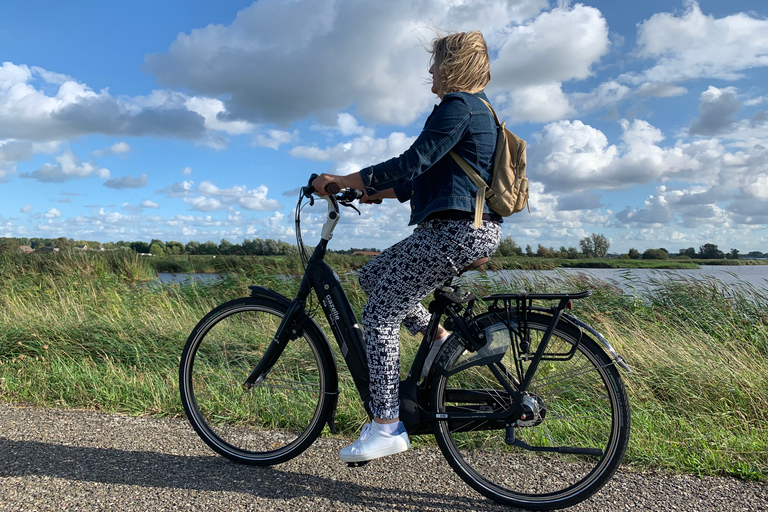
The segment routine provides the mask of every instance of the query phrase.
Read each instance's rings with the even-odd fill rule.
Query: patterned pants
[[[500,241],[501,229],[498,224],[486,222],[478,229],[473,228],[472,221],[456,220],[431,220],[419,224],[412,235],[382,252],[363,267],[359,273],[359,282],[369,297],[362,314],[370,375],[371,409],[376,418],[393,419],[399,416],[399,373],[400,361],[399,328],[401,323],[413,334],[424,331],[431,316],[421,304],[422,300],[447,279],[458,275],[463,268],[480,258],[493,255]]]

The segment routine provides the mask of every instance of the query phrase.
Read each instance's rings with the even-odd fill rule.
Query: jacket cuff
[[[412,183],[410,181],[403,184],[399,183],[396,184],[392,187],[395,193],[396,197],[401,203],[406,202],[411,200],[413,194]]]

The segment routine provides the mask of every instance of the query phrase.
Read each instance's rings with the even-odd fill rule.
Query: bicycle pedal
[[[371,461],[362,461],[358,462],[347,462],[347,466],[351,468],[357,467],[361,467],[366,465]]]

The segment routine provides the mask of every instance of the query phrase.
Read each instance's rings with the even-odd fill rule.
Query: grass
[[[163,286],[146,284],[156,271],[148,259],[122,254],[110,255],[67,253],[35,256],[0,255],[0,401],[52,407],[80,407],[138,415],[179,416],[184,414],[178,397],[177,370],[182,347],[192,328],[205,313],[224,301],[247,295],[247,285],[258,283],[292,296],[298,281],[279,277],[296,264],[265,260],[229,270],[224,279],[208,285]],[[612,287],[581,276],[505,284],[479,278],[475,284],[483,293],[498,288],[555,290],[593,288],[596,294],[575,304],[575,314],[601,331],[634,370],[624,376],[632,407],[633,431],[626,462],[641,467],[661,467],[699,474],[724,474],[765,481],[768,468],[768,297],[765,292],[745,285],[724,290],[722,282],[655,282],[644,296],[624,296]],[[340,369],[341,393],[336,421],[342,433],[353,435],[366,418],[332,338]],[[343,265],[339,275],[358,316],[365,298],[352,274],[345,274]],[[418,341],[404,333],[402,345],[403,367],[407,367],[415,354]],[[317,321],[331,336],[324,319]]]

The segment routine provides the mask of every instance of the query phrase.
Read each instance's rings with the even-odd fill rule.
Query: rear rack
[[[588,297],[593,293],[590,289],[581,292],[571,293],[510,293],[496,294],[483,297],[483,301],[492,301],[492,305],[488,308],[488,312],[495,312],[506,325],[511,339],[517,341],[514,349],[519,352],[515,354],[516,363],[520,360],[528,360],[532,355],[530,332],[528,325],[528,316],[529,312],[536,310],[549,312],[552,316],[550,324],[547,328],[541,343],[546,347],[555,327],[562,317],[563,310],[572,308],[572,301]],[[574,345],[566,352],[547,352],[543,349],[536,355],[543,360],[567,360],[572,358],[581,340],[582,331],[578,326],[579,336]],[[533,300],[555,300],[559,301],[557,305],[547,308],[533,306]],[[518,325],[514,327],[507,320],[515,317]]]
[[[483,301],[502,300],[575,300],[591,296],[592,292],[591,290],[585,290],[585,291],[573,293],[529,293],[525,292],[521,293],[510,293],[496,294],[482,297]]]

